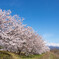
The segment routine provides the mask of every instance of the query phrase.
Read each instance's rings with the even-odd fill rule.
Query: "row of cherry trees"
[[[17,15],[12,16],[11,13],[11,11],[9,10],[5,11],[7,10],[3,10],[3,12],[1,8],[0,11],[0,46],[4,47],[3,48],[2,50],[4,50],[18,53],[22,53],[26,55],[33,54],[41,54],[50,50],[49,47],[47,47],[42,39],[42,37],[40,36],[35,32],[34,31],[32,28],[32,27],[27,26],[23,24],[22,25],[23,20],[24,19],[22,19]]]

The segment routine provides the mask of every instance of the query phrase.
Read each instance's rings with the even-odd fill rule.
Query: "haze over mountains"
[[[59,44],[57,43],[49,43],[46,45],[50,47],[50,49],[59,49]]]
[[[49,46],[51,50],[52,49],[59,49],[59,47],[55,46]]]

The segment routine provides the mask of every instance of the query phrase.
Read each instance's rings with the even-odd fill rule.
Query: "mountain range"
[[[59,49],[59,47],[57,46],[49,46],[50,49]]]

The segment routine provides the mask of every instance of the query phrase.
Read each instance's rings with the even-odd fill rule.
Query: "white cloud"
[[[55,34],[50,33],[47,33],[43,34],[43,39],[44,39],[47,46],[55,46],[59,47],[59,43],[56,43],[51,43],[54,42],[57,40],[57,41],[58,42],[59,40],[59,39],[54,40],[56,39],[54,38],[55,36]]]
[[[47,43],[48,46],[55,46],[59,47],[59,43]]]

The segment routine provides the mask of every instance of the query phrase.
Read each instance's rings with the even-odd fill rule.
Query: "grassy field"
[[[0,51],[0,59],[59,59],[59,55],[54,53],[54,51],[45,53],[41,55],[37,55],[29,56],[28,57],[19,55],[14,53],[4,51]]]

